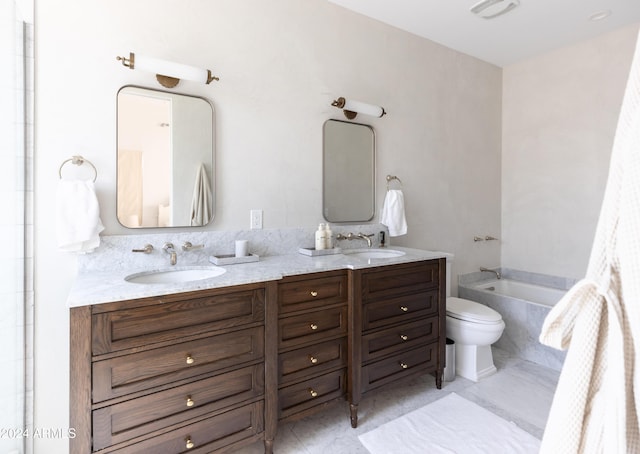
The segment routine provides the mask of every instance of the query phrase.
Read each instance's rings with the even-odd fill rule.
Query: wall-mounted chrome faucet
[[[490,272],[495,274],[497,279],[501,279],[501,274],[497,271],[495,270],[482,267],[479,268],[481,272]]]
[[[164,244],[163,249],[167,254],[170,254],[170,264],[172,265],[176,265],[177,261],[177,254],[172,243],[168,242]]]
[[[372,242],[371,237],[375,236],[372,234],[367,235],[362,233],[354,234],[350,232],[346,235],[339,234],[336,236],[336,240],[347,240],[362,239],[366,241],[369,248],[372,247]]]

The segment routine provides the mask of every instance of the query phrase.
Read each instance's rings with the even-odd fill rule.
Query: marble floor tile
[[[343,401],[337,401],[318,413],[299,420],[279,425],[273,451],[278,454],[364,454],[368,452],[359,441],[358,436],[400,416],[454,392],[471,401],[514,423],[537,438],[541,439],[559,376],[559,371],[513,357],[501,350],[494,348],[494,360],[499,372],[476,383],[458,376],[451,382],[444,382],[441,390],[436,389],[434,377],[429,374],[412,379],[396,386],[391,385],[364,395],[359,408],[359,427],[353,430],[350,425],[348,404]],[[241,454],[258,454],[263,452],[262,441],[235,452]]]

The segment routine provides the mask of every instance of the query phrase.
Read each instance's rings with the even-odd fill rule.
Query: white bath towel
[[[57,206],[56,221],[58,246],[62,251],[84,253],[91,252],[100,245],[99,233],[105,229],[99,217],[99,207],[93,181],[89,180],[59,180],[57,194]]]
[[[212,206],[211,199],[212,195],[208,177],[204,164],[201,164],[197,169],[191,208],[191,218],[190,222],[191,226],[205,226],[211,219],[211,214]]]
[[[401,190],[388,190],[384,202],[380,222],[388,227],[390,236],[399,236],[407,233],[407,225],[405,216],[404,197]]]

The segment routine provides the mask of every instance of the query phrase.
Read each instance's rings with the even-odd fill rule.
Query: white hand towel
[[[93,181],[89,180],[84,181],[78,180],[59,180],[57,195],[57,207],[56,219],[58,246],[62,251],[84,253],[91,252],[100,245],[99,233],[105,229],[99,217],[99,207]]]
[[[197,170],[196,177],[192,199],[191,212],[191,218],[190,222],[191,226],[205,226],[211,219],[212,214],[211,209],[211,197],[212,197],[210,185],[205,166],[202,163]]]
[[[407,233],[407,225],[405,217],[404,201],[404,197],[401,190],[388,190],[385,199],[383,206],[381,218],[380,222],[388,227],[390,236],[399,236]]]

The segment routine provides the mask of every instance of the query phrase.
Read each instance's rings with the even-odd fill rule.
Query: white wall
[[[638,24],[504,68],[503,77],[502,221],[502,266],[527,271],[577,278],[584,276],[604,192],[615,130],[638,31]]]
[[[248,229],[250,208],[264,209],[264,228],[315,226],[321,219],[321,162],[322,124],[327,118],[341,118],[341,112],[329,105],[339,95],[385,106],[388,115],[380,119],[362,117],[357,120],[371,124],[377,133],[378,210],[385,192],[385,174],[394,174],[402,179],[408,210],[409,235],[394,243],[428,249],[438,249],[456,253],[456,272],[470,272],[480,265],[499,266],[500,246],[496,243],[473,243],[473,234],[500,236],[501,69],[358,15],[321,0],[189,0],[122,0],[83,2],[78,0],[38,1],[36,13],[37,58],[36,263],[36,426],[65,428],[68,420],[68,311],[64,302],[75,275],[75,257],[58,252],[55,245],[54,211],[57,170],[61,162],[74,154],[82,154],[98,167],[97,187],[106,234],[132,233],[118,225],[115,215],[115,104],[117,90],[126,83],[156,87],[153,75],[124,68],[114,59],[131,51],[212,69],[221,80],[208,86],[183,81],[176,90],[209,98],[216,108],[217,158],[217,211],[214,223],[204,229]],[[67,440],[36,439],[37,452],[58,453],[67,452]]]

